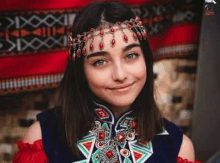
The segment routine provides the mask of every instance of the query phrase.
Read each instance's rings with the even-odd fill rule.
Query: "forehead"
[[[102,51],[114,52],[120,50],[121,52],[121,49],[131,44],[139,44],[139,40],[134,38],[134,33],[130,30],[126,28],[125,29],[117,30],[113,33],[109,32],[109,29],[107,29],[103,30],[105,34],[102,37],[99,30],[93,33],[95,35],[93,39],[92,38],[88,39],[88,40],[85,46],[88,51],[87,55],[97,52]],[[119,28],[116,26],[111,27],[114,29],[117,29]],[[93,46],[93,50],[91,52],[90,47],[91,46]],[[100,49],[100,46],[103,46],[103,49]],[[114,46],[113,44],[114,42]]]

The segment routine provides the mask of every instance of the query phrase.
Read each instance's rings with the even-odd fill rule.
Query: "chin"
[[[134,102],[135,98],[127,99],[129,98],[124,98],[114,97],[116,98],[112,98],[106,101],[112,106],[118,108],[123,108],[128,107]]]

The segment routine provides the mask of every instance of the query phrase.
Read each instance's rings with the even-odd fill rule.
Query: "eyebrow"
[[[86,58],[88,59],[92,57],[100,56],[104,56],[109,55],[109,53],[105,51],[102,51],[98,52],[92,53],[88,55],[87,56]]]
[[[124,52],[128,51],[133,48],[136,47],[141,47],[141,45],[139,44],[131,44],[127,46],[122,49],[122,52]]]
[[[92,57],[101,56],[105,56],[110,54],[106,51],[100,51],[98,52],[92,53],[88,55],[87,56],[86,58],[88,59]],[[139,44],[131,44],[127,46],[122,49],[122,51],[123,53],[130,50],[131,49],[135,47],[141,47],[141,45]]]

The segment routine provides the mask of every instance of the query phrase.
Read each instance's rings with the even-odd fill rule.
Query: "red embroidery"
[[[188,161],[188,159],[184,159],[181,157],[177,157],[177,163],[202,163],[202,161]]]
[[[109,116],[109,115],[104,109],[100,108],[96,109],[95,110],[96,114],[102,119],[108,118]]]

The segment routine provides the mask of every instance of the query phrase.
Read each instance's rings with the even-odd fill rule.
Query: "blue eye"
[[[129,54],[125,57],[130,60],[131,60],[139,56],[138,55],[137,53],[132,53],[130,54]]]
[[[103,60],[98,60],[94,62],[93,65],[98,66],[100,66],[105,64],[105,61]]]

